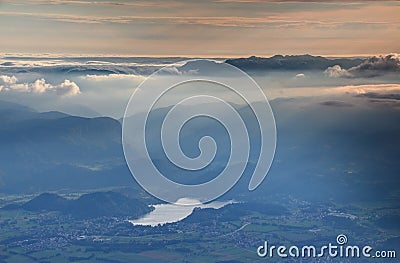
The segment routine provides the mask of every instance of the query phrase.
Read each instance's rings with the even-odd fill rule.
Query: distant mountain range
[[[119,193],[110,191],[106,192],[96,192],[82,195],[77,199],[67,199],[56,194],[48,193],[44,193],[21,205],[12,204],[1,208],[4,210],[12,210],[21,209],[34,212],[55,211],[70,215],[76,218],[89,218],[105,216],[128,216],[132,218],[137,218],[153,210],[153,209],[139,200],[129,198]]]
[[[96,188],[110,185],[110,181],[114,185],[132,185],[133,181],[124,160],[121,143],[121,126],[119,122],[111,118],[87,118],[72,116],[59,112],[50,112],[40,113],[21,105],[0,101],[0,192],[33,192],[57,189],[79,189]]]
[[[347,200],[351,198],[378,199],[395,195],[398,191],[400,169],[398,163],[400,152],[400,124],[398,111],[388,108],[361,107],[354,105],[350,102],[309,100],[302,98],[295,99],[276,99],[270,102],[276,118],[278,134],[278,145],[273,165],[263,184],[256,191],[248,192],[247,187],[257,159],[257,151],[252,151],[250,160],[244,175],[232,191],[227,194],[225,198],[231,198],[277,194],[300,196],[304,199],[324,199]],[[121,122],[110,118],[85,118],[67,115],[59,112],[40,113],[18,104],[0,102],[0,193],[33,193],[62,190],[97,189],[103,187],[128,186],[134,188],[135,197],[144,192],[135,182],[126,165],[123,154],[121,140]],[[213,178],[223,168],[227,157],[224,153],[217,153],[215,164],[200,171],[195,175],[189,176],[181,169],[166,167],[170,165],[159,150],[159,138],[156,138],[158,125],[154,124],[150,129],[149,139],[153,162],[173,180],[190,184],[203,182]],[[181,138],[183,147],[190,156],[198,154],[197,142],[200,137],[209,134],[213,136],[222,150],[227,149],[225,134],[221,128],[206,120],[187,125]],[[259,139],[253,126],[249,126],[249,132],[253,145],[257,145]],[[154,120],[162,119],[169,108],[161,108],[155,113]],[[245,118],[249,118],[249,109],[245,107],[238,110]]]
[[[247,58],[227,59],[226,62],[239,68],[246,71],[263,70],[324,70],[335,65],[339,65],[343,68],[347,69],[358,65],[365,61],[365,59],[353,58],[339,58],[331,59],[320,56],[304,55],[277,55],[267,58],[252,56]]]

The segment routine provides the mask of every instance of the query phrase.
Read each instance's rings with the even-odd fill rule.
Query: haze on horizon
[[[315,54],[329,56],[350,56],[395,53],[399,53],[400,32],[400,1],[335,1],[233,0],[210,0],[200,1],[166,0],[137,1],[115,0],[12,0],[0,0],[0,30],[5,40],[1,41],[0,48],[1,53],[99,55],[168,56],[234,57],[255,55],[266,56],[277,54]]]

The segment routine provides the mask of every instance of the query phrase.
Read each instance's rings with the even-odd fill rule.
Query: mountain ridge
[[[53,193],[43,193],[22,204],[11,204],[1,208],[4,210],[14,210],[21,209],[33,212],[58,212],[82,219],[108,216],[128,216],[132,218],[136,218],[145,215],[154,209],[138,199],[129,198],[122,194],[111,191],[105,192],[95,192],[81,195],[78,199],[68,199]]]
[[[275,55],[271,57],[262,57],[252,56],[245,58],[227,59],[225,62],[232,65],[237,67],[243,70],[324,70],[335,65],[339,65],[343,68],[347,69],[358,65],[365,61],[365,59],[355,58],[332,58],[332,59],[321,56],[315,56],[307,54],[303,55]]]

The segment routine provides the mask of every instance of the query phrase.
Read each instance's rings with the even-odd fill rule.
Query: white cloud
[[[77,95],[77,94],[81,93],[78,85],[70,80],[66,80],[62,83],[58,85],[54,85],[47,83],[45,79],[38,79],[31,83],[18,83],[18,79],[14,76],[0,75],[0,92],[20,92],[40,94],[49,93],[54,93],[59,96],[65,97]]]
[[[65,80],[64,82],[57,86],[56,87],[56,91],[58,95],[63,96],[73,96],[81,93],[80,90],[79,86],[75,83],[69,80]]]
[[[351,75],[347,70],[342,68],[338,65],[334,65],[336,66],[328,67],[324,72],[324,74],[328,76],[333,78],[346,77],[351,77]]]
[[[15,84],[17,82],[17,78],[15,76],[11,76],[1,75],[0,78],[0,84]]]
[[[33,83],[30,86],[30,90],[34,93],[43,93],[49,90],[53,89],[53,86],[49,84],[42,78],[37,80]]]

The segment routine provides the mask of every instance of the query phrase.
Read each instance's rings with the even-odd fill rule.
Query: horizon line
[[[254,54],[232,55],[233,56],[225,55],[193,55],[185,54],[179,55],[175,54],[167,55],[131,54],[87,54],[67,53],[68,54],[57,53],[0,53],[0,58],[10,57],[31,58],[33,57],[38,58],[72,58],[99,57],[132,58],[205,58],[216,59],[227,58],[225,59],[234,58],[246,58],[254,56],[264,58],[272,57],[277,55],[290,56],[296,56],[307,55],[327,57],[338,58],[348,58],[365,57],[382,56],[396,53],[398,52],[390,52],[388,53],[362,54],[322,54],[302,53],[282,54],[284,53],[262,54]]]

